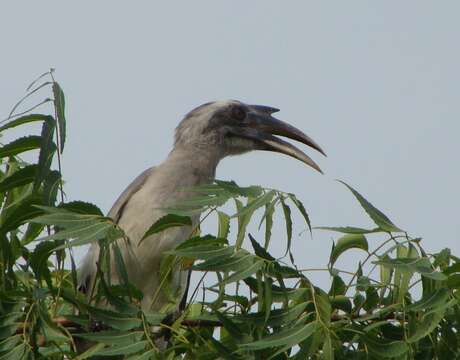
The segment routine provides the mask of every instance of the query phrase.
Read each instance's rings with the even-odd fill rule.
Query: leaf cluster
[[[178,299],[169,286],[170,277],[179,267],[189,269],[200,276],[200,281],[191,289],[185,309],[179,314],[172,311],[153,313],[141,309],[142,292],[130,283],[120,246],[129,244],[129,239],[117,225],[94,205],[83,201],[66,202],[62,186],[61,155],[64,148],[66,133],[65,99],[63,91],[50,70],[35,81],[7,119],[0,124],[0,136],[14,128],[29,129],[28,125],[39,125],[40,132],[15,139],[0,146],[0,359],[128,358],[137,359],[456,359],[460,353],[459,318],[460,260],[447,249],[432,254],[422,248],[422,239],[411,237],[351,186],[343,183],[351,192],[374,225],[367,229],[350,226],[313,228],[305,206],[294,194],[258,186],[242,187],[231,181],[221,181],[191,189],[182,189],[191,195],[168,210],[170,214],[152,223],[143,239],[171,228],[191,225],[191,216],[202,212],[202,222],[214,215],[219,226],[213,235],[203,235],[196,228],[186,240],[165,256],[161,270],[162,281],[158,292],[169,293],[173,310]],[[321,269],[299,269],[291,249],[295,227],[316,231],[331,231],[339,235],[333,242],[327,264]],[[72,248],[89,244],[99,245],[98,277],[83,296],[77,287],[77,271]],[[275,221],[281,221],[285,228],[286,253],[281,258],[272,254],[272,232]],[[26,100],[48,89],[53,94],[31,109],[50,105],[50,113],[16,112]],[[310,280],[313,271],[323,271],[330,276],[330,287],[321,289]],[[354,256],[356,266],[342,267],[346,256]],[[20,158],[26,151],[34,154],[35,162],[27,162]],[[118,283],[112,281],[110,268],[113,262],[118,273]],[[247,227],[252,223],[259,225],[260,232],[250,234]],[[224,205],[234,204],[234,210],[229,214],[227,209]],[[168,342],[168,348],[161,350],[160,341]]]

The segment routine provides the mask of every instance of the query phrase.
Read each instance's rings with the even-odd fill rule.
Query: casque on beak
[[[236,130],[235,135],[253,140],[256,145],[258,150],[272,151],[285,154],[301,161],[315,169],[321,173],[323,173],[319,166],[305,153],[295,146],[274,135],[281,136],[295,140],[313,148],[326,156],[325,152],[322,149],[316,142],[300,130],[280,120],[273,117],[272,114],[279,111],[278,109],[266,106],[254,105],[249,105],[249,112],[247,116],[247,120],[243,126]]]

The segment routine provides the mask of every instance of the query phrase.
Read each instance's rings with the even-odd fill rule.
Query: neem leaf
[[[22,137],[17,139],[5,145],[0,148],[0,158],[17,155],[24,152],[40,148],[42,144],[42,136],[30,135],[32,136]]]
[[[368,250],[368,244],[367,240],[365,236],[361,234],[348,234],[338,239],[337,243],[336,243],[331,252],[330,257],[330,266],[332,267],[341,254],[350,249],[354,248],[363,250],[367,252]]]
[[[147,231],[144,235],[139,244],[148,237],[152,235],[173,227],[186,226],[191,226],[192,224],[191,218],[187,216],[183,216],[172,214],[168,214],[155,222]]]
[[[91,203],[80,201],[71,201],[73,202],[64,203],[58,207],[75,213],[87,215],[92,215],[103,216],[103,212],[95,205]]]
[[[37,172],[37,164],[28,165],[18,170],[12,174],[4,178],[0,183],[0,192],[6,192],[17,187],[22,186],[29,184],[33,182],[36,176]]]
[[[256,255],[269,261],[275,261],[276,259],[267,252],[254,238],[250,233],[249,236],[251,243]]]
[[[282,330],[257,341],[249,343],[241,344],[240,347],[246,350],[257,350],[281,346],[293,346],[301,342],[309,337],[317,331],[317,321],[306,324],[301,324],[294,327],[290,327]]]
[[[54,102],[56,108],[56,112],[59,130],[60,148],[60,152],[63,152],[66,136],[66,129],[65,106],[65,97],[61,87],[57,82],[53,82],[53,86]]]
[[[275,191],[271,190],[271,191],[267,192],[261,196],[249,202],[246,206],[241,209],[238,209],[238,212],[232,216],[231,215],[232,218],[239,217],[243,215],[250,214],[254,213],[257,209],[270,203],[275,194]]]
[[[235,272],[231,275],[227,277],[225,277],[222,281],[217,284],[213,285],[213,287],[214,287],[218,285],[225,285],[227,284],[236,282],[244,279],[247,278],[262,268],[265,264],[265,263],[266,262],[258,260],[260,261],[255,261],[252,265],[241,271]]]
[[[378,339],[367,335],[363,339],[370,353],[380,358],[396,358],[401,356],[405,354],[409,349],[406,343],[402,341],[391,341]]]
[[[12,128],[19,126],[23,124],[40,121],[45,121],[50,117],[49,115],[37,114],[29,114],[31,115],[26,115],[15,119],[11,121],[0,127],[0,132],[4,131],[4,130]]]
[[[375,207],[359,193],[354,189],[350,186],[344,182],[339,180],[343,184],[350,190],[357,199],[363,208],[370,217],[379,228],[385,231],[390,232],[404,232],[394,224],[388,217]]]
[[[406,340],[410,343],[416,342],[428,335],[436,328],[441,321],[443,317],[445,312],[445,308],[439,309],[441,310],[431,312],[425,315],[421,320],[422,321],[417,321],[417,325],[413,334]]]
[[[221,238],[227,238],[229,234],[230,228],[230,216],[224,213],[225,212],[218,211],[218,237]]]
[[[412,311],[418,311],[428,309],[436,308],[444,306],[446,304],[449,297],[449,290],[445,288],[442,288],[437,290],[433,293],[412,304],[407,307],[407,310]]]
[[[316,227],[313,229],[324,230],[333,231],[341,233],[350,234],[367,234],[379,232],[383,231],[379,228],[373,229],[365,229],[354,227]]]

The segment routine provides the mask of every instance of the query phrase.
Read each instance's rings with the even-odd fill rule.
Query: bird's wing
[[[139,190],[146,181],[149,176],[155,171],[155,167],[151,167],[146,170],[139,175],[123,192],[118,198],[110,210],[107,216],[111,217],[117,224],[120,219],[123,213],[124,208],[129,201],[132,196]]]
[[[126,205],[132,197],[142,186],[146,182],[148,178],[154,171],[156,167],[151,167],[143,172],[128,186],[118,198],[107,215],[117,223],[118,223],[123,214],[123,211]],[[93,243],[84,258],[78,274],[78,287],[83,293],[91,289],[93,278],[96,272],[96,262],[99,256],[99,248],[97,244]]]

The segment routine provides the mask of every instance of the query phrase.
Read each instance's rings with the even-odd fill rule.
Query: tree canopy
[[[170,214],[153,223],[147,235],[190,224],[190,215],[201,211],[203,221],[214,215],[219,220],[215,234],[201,234],[199,228],[193,229],[188,239],[164,257],[161,269],[162,283],[160,291],[170,294],[171,306],[160,313],[142,311],[139,304],[144,294],[130,283],[118,245],[120,241],[129,241],[123,231],[95,205],[86,201],[66,201],[61,163],[66,137],[65,96],[51,69],[32,83],[6,120],[0,123],[0,136],[14,128],[25,129],[22,136],[0,145],[0,359],[87,359],[95,356],[137,359],[437,359],[454,359],[459,357],[460,281],[460,261],[448,248],[432,253],[422,247],[422,238],[415,238],[399,227],[350,185],[342,183],[354,196],[375,226],[370,229],[354,227],[312,227],[307,210],[300,199],[292,193],[258,186],[241,187],[232,181],[219,181],[192,189],[195,195],[170,210]],[[295,262],[301,257],[291,252],[294,225],[303,227],[308,231],[331,231],[335,239],[323,269],[300,269]],[[72,248],[97,242],[101,249],[98,265],[98,276],[89,298],[77,290],[77,269]],[[173,313],[178,296],[169,287],[171,271],[178,264],[202,275],[198,285],[191,288],[185,310],[179,314]],[[272,229],[275,221],[285,222],[286,254],[278,258],[271,254]],[[330,288],[321,288],[308,279],[313,270],[325,271],[330,277]],[[336,262],[343,254],[355,250],[356,266],[350,269],[339,269]],[[20,110],[31,96],[41,96],[47,91],[51,94],[30,109]],[[114,261],[122,283],[112,283],[107,268]],[[161,352],[156,341],[159,337],[168,338],[168,348]],[[92,346],[77,354],[77,343],[90,340]],[[252,222],[264,230],[256,236],[247,230]],[[29,134],[26,123],[40,126],[40,134]],[[293,224],[293,211],[299,212],[304,224]],[[202,288],[205,276],[216,280],[213,284]],[[223,206],[228,203],[235,205],[232,213],[225,212]],[[21,159],[26,151],[31,154],[32,162]],[[381,239],[378,243],[367,241],[370,235]],[[232,223],[237,231],[229,232]]]

